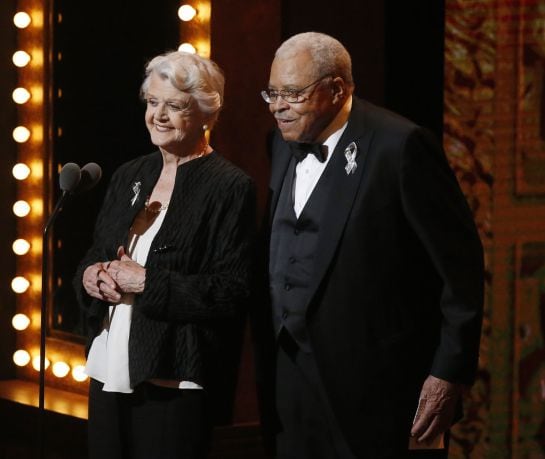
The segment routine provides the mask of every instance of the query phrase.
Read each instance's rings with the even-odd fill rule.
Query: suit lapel
[[[332,183],[330,187],[333,191],[330,195],[322,216],[320,224],[320,233],[314,263],[313,272],[308,290],[308,303],[312,299],[330,264],[343,233],[347,221],[353,206],[355,198],[364,176],[366,156],[372,141],[373,130],[366,126],[363,108],[361,102],[354,97],[352,110],[347,127],[336,147],[330,164],[331,170],[329,179]],[[345,167],[347,163],[344,152],[351,142],[355,142],[357,149],[356,161],[357,167],[353,173],[347,174]]]
[[[275,138],[273,149],[274,154],[273,159],[273,163],[271,169],[270,190],[271,196],[269,221],[271,222],[277,207],[278,201],[284,178],[287,172],[292,156],[288,143],[279,140],[280,133]]]

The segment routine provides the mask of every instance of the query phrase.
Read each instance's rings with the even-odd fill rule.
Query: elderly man
[[[275,382],[276,410],[281,425],[276,440],[278,458],[310,459],[363,458],[446,457],[445,433],[460,414],[460,392],[473,382],[477,365],[483,302],[483,265],[482,248],[470,210],[439,144],[430,133],[406,119],[353,96],[350,56],[342,44],[330,36],[312,32],[293,36],[279,47],[272,64],[268,89],[261,93],[278,125],[272,144],[269,274],[275,346]]]

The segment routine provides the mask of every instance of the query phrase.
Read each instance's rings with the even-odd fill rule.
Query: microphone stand
[[[62,195],[58,201],[53,211],[49,217],[43,231],[42,246],[42,278],[41,301],[41,314],[40,318],[41,322],[40,334],[39,375],[39,413],[40,417],[39,428],[40,439],[39,450],[39,457],[43,459],[45,455],[45,364],[46,330],[48,321],[47,300],[49,274],[48,270],[49,254],[49,230],[59,214],[62,210],[63,205],[67,202],[71,195],[71,193],[64,190]]]

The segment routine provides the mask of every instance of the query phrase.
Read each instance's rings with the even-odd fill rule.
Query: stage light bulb
[[[12,93],[12,98],[14,102],[18,104],[22,104],[27,103],[31,96],[31,93],[26,89],[22,87],[17,87]]]
[[[195,48],[192,44],[188,43],[184,43],[179,46],[178,51],[182,52],[186,52],[191,54],[195,54],[196,53],[196,49]]]
[[[13,206],[13,210],[14,214],[18,217],[23,217],[27,216],[30,212],[31,208],[30,204],[26,201],[22,200],[18,200],[20,201],[15,202]]]
[[[13,355],[13,359],[14,363],[18,366],[24,366],[28,364],[30,362],[31,358],[30,354],[25,350],[17,350]]]
[[[75,381],[81,382],[85,381],[88,377],[85,373],[85,366],[81,365],[76,365],[72,370],[72,376]]]
[[[27,254],[30,249],[31,245],[27,240],[23,239],[18,239],[13,242],[12,247],[13,252],[17,255],[23,255]]]
[[[27,52],[20,50],[14,53],[12,57],[12,61],[14,65],[21,68],[26,66],[30,61],[31,57]]]
[[[62,361],[61,361],[54,363],[52,367],[52,371],[55,376],[61,378],[65,377],[70,371],[70,366],[66,363]]]
[[[30,324],[30,320],[28,316],[24,314],[20,313],[15,315],[14,315],[12,319],[12,325],[16,330],[21,331],[27,329]]]
[[[41,356],[37,355],[36,356],[32,358],[32,367],[37,371],[41,370],[40,369],[40,357]],[[44,363],[45,369],[48,369],[50,362],[46,356]]]
[[[17,163],[12,169],[12,173],[14,177],[18,180],[25,180],[29,176],[31,171],[29,167],[26,164],[22,163]]]
[[[30,137],[31,134],[29,129],[24,126],[18,126],[13,130],[12,135],[14,140],[19,143],[23,143],[27,141]]]
[[[30,284],[30,283],[25,277],[21,276],[16,276],[18,277],[13,278],[11,283],[11,287],[14,292],[19,294],[23,293],[29,288]]]
[[[186,4],[184,4],[179,8],[178,13],[179,18],[183,21],[190,21],[196,16],[197,12],[195,8],[190,5]]]
[[[19,12],[14,15],[13,20],[14,23],[17,28],[23,29],[27,27],[31,22],[31,18],[29,14],[25,12]]]

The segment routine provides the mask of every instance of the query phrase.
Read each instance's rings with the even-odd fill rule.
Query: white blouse
[[[92,343],[86,363],[85,372],[88,376],[104,383],[103,390],[109,392],[132,393],[133,389],[130,384],[129,371],[129,359],[128,348],[132,311],[135,295],[131,294],[123,294],[119,304],[109,306],[109,312],[104,321],[104,327],[99,335],[95,337]],[[151,244],[163,222],[167,210],[161,210],[149,226],[145,223],[147,211],[143,209],[136,218],[129,235],[129,246],[126,254],[139,264],[145,266]],[[182,389],[203,389],[200,385],[187,381],[150,380],[153,384],[169,387],[176,387]],[[139,235],[138,227],[142,228]]]

